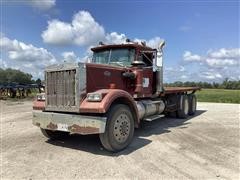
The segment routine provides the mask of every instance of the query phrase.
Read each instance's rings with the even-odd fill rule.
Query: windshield
[[[107,50],[98,52],[94,52],[93,57],[93,62],[99,64],[109,64],[119,66],[131,66],[132,61],[134,60],[135,50],[133,49],[109,49],[111,50]]]

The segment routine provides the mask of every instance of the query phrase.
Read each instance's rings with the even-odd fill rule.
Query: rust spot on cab
[[[57,124],[53,124],[51,121],[47,126],[48,129],[56,130],[57,128]]]
[[[81,134],[94,134],[99,133],[99,128],[89,127],[83,127],[75,124],[69,127],[69,129],[70,132]]]
[[[40,123],[37,122],[35,125],[39,127],[40,127]]]

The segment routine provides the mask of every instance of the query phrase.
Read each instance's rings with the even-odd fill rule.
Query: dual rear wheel
[[[134,119],[129,107],[123,104],[117,104],[112,106],[107,114],[107,122],[106,126],[105,133],[100,134],[100,138],[101,142],[105,149],[106,149],[113,152],[117,152],[124,149],[125,148],[130,144],[133,138],[134,130]],[[188,95],[180,95],[178,100],[179,104],[179,107],[176,113],[179,118],[187,118],[189,114],[190,115],[194,115],[196,111],[196,97],[193,93]]]
[[[194,94],[191,94],[187,95],[180,95],[179,98],[178,102],[179,102],[178,106],[177,115],[178,118],[187,118],[189,114],[190,115],[194,115],[196,111],[196,105],[197,101],[196,100],[196,96]]]

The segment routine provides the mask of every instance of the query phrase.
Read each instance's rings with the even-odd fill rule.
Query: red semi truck
[[[150,121],[173,114],[176,114],[178,118],[186,118],[196,112],[196,106],[197,100],[194,94],[198,87],[176,87],[172,88],[163,86],[163,66],[162,59],[164,42],[160,43],[159,47],[155,49],[148,47],[144,42],[138,43],[129,41],[123,44],[118,44],[106,45],[99,42],[99,46],[92,48],[93,56],[90,63],[67,63],[52,65],[45,69],[45,93],[38,95],[33,104],[33,124],[39,127],[45,136],[52,139],[56,139],[69,134],[80,134],[84,135],[91,134],[99,134],[100,140],[104,148],[110,151],[117,152],[127,147],[132,142],[135,127],[137,129],[142,121]]]

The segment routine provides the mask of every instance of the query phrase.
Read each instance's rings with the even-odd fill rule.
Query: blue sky
[[[100,39],[109,43],[114,43],[121,42],[128,38],[138,41],[139,39],[144,40],[151,46],[156,46],[163,38],[166,42],[164,59],[165,65],[165,81],[170,82],[178,80],[183,81],[221,81],[227,77],[234,80],[239,80],[239,74],[238,70],[240,61],[239,14],[239,1],[130,1],[93,1],[95,0],[81,1],[54,0],[40,1],[35,0],[27,1],[14,1],[10,0],[1,2],[1,63],[0,67],[5,68],[9,67],[13,68],[17,68],[29,73],[33,74],[34,78],[43,77],[43,71],[44,67],[52,63],[56,63],[66,61],[81,61],[89,55],[89,47],[96,45]]]

